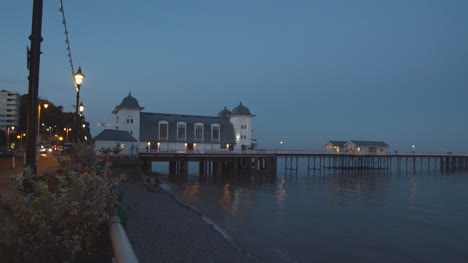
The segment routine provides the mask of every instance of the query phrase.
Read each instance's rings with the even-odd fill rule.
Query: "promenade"
[[[12,158],[4,158],[0,159],[0,195],[11,190],[11,183],[10,176],[15,175],[22,173],[22,169],[24,164],[24,160],[23,157],[15,157],[15,168],[12,168]],[[58,169],[59,165],[58,161],[56,157],[52,155],[45,157],[41,156],[37,162],[37,172],[39,176],[43,175],[45,173],[54,173]]]

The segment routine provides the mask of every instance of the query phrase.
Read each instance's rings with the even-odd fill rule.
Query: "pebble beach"
[[[199,213],[181,204],[168,193],[163,190],[156,192],[148,191],[143,182],[128,182],[123,187],[125,196],[123,202],[128,218],[128,224],[126,228],[127,235],[140,262],[255,262],[259,261],[223,237],[213,226],[205,222]]]

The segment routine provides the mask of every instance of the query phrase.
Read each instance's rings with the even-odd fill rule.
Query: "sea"
[[[204,220],[212,226],[229,241],[260,261],[269,262],[468,262],[468,171],[443,172],[430,167],[414,170],[404,167],[381,170],[342,170],[336,169],[308,170],[307,161],[299,160],[298,170],[288,170],[279,159],[276,175],[264,174],[233,176],[217,176],[199,177],[196,163],[189,163],[189,176],[179,177],[169,176],[167,165],[154,163],[151,169],[163,179],[165,189],[180,202],[200,212]]]

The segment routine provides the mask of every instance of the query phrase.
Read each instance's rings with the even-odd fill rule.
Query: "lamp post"
[[[64,131],[66,131],[66,142],[68,142],[68,134],[70,130],[71,132],[71,128],[64,128]]]
[[[21,135],[21,144],[20,148],[22,151],[23,147],[22,149],[23,143],[23,139],[26,135],[27,134],[23,133]]]
[[[7,129],[7,136],[6,145],[8,149],[10,149],[9,138],[10,130],[14,130],[16,128],[13,126],[9,127]]]
[[[36,129],[37,125],[36,122],[38,98],[39,82],[39,75],[40,61],[42,36],[42,22],[43,0],[34,0],[33,4],[32,25],[31,34],[29,38],[31,42],[31,48],[27,55],[28,58],[27,65],[29,72],[28,81],[29,79],[28,91],[27,106],[27,145],[26,166],[30,168],[34,177],[36,174]]]
[[[81,67],[79,67],[78,71],[74,74],[74,78],[76,90],[76,101],[75,108],[76,106],[75,112],[74,125],[75,131],[78,131],[79,130],[78,126],[79,110],[79,106],[80,102],[79,98],[80,90],[81,86],[85,79],[85,77],[81,70]],[[78,137],[78,132],[75,132],[75,137],[74,135],[75,141],[76,142],[77,142],[79,138]]]
[[[415,153],[415,145],[412,145],[412,153]]]
[[[41,142],[40,127],[41,123],[40,125],[41,113],[41,104],[39,104],[38,107],[38,115],[37,119],[38,117],[37,132],[37,143],[40,144]],[[44,109],[47,109],[49,105],[46,103],[43,104]]]
[[[79,109],[79,122],[76,129],[77,135],[80,141],[83,137],[83,133],[81,128],[82,124],[83,117],[83,113],[85,109],[85,108],[82,102],[80,102]]]

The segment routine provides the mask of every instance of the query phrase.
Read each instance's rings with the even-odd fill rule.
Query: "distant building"
[[[325,145],[326,147],[326,152],[334,152],[338,153],[342,152],[346,152],[347,149],[345,145],[348,142],[346,141],[339,141],[331,140]]]
[[[131,154],[132,150],[136,151],[135,147],[137,146],[137,140],[126,131],[114,130],[106,129],[94,138],[95,145],[95,149],[103,151],[115,151],[118,153],[122,152],[127,154]]]
[[[364,141],[350,140],[352,141],[348,141],[345,145],[349,153],[362,154],[387,155],[387,149],[389,145],[382,141]]]
[[[19,123],[20,99],[20,97],[18,93],[8,91],[4,90],[0,90],[0,129],[6,131],[7,127],[14,126],[18,127]]]
[[[326,145],[326,152],[346,153],[351,154],[359,154],[366,155],[364,154],[375,155],[386,155],[389,145],[382,141],[362,141],[358,140],[342,141],[334,141],[330,140]]]
[[[140,106],[137,100],[129,94],[114,110],[115,120],[115,129],[121,131],[125,131],[135,139],[139,150],[159,150],[168,151],[191,150],[241,150],[254,149],[256,146],[256,140],[252,138],[252,120],[255,115],[251,114],[248,108],[241,103],[231,111],[225,108],[219,112],[217,116],[200,116],[194,115],[142,112],[144,108]],[[100,149],[98,145],[103,145],[100,141],[100,134],[95,139],[96,149]],[[124,149],[128,149],[126,145]]]

